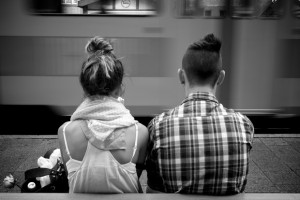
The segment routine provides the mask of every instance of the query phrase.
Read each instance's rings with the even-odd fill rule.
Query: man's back
[[[192,93],[177,107],[154,118],[149,125],[150,141],[149,155],[147,161],[148,185],[152,189],[164,192],[172,192],[210,194],[232,194],[242,192],[245,188],[248,172],[249,156],[254,130],[253,126],[249,119],[241,114],[225,108],[217,101],[213,94],[205,92]]]

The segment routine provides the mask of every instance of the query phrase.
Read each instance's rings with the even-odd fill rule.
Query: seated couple
[[[63,160],[68,173],[70,193],[141,193],[142,191],[139,180],[142,170],[147,169],[148,181],[147,192],[184,193],[219,195],[228,194],[236,194],[244,191],[247,179],[249,160],[249,154],[252,144],[254,129],[250,120],[245,116],[231,109],[224,108],[215,97],[216,90],[225,77],[225,73],[222,69],[222,60],[220,52],[221,42],[212,33],[189,46],[182,60],[182,68],[178,70],[179,80],[184,87],[186,97],[180,105],[152,119],[147,128],[143,125],[137,122],[124,105],[121,97],[124,93],[122,83],[124,72],[122,62],[117,58],[109,41],[99,37],[91,38],[86,47],[88,57],[81,67],[80,81],[85,97],[71,117],[71,121],[63,124],[58,130],[59,142]]]

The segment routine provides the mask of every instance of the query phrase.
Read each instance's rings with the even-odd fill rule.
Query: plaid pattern
[[[217,100],[214,95],[207,93],[192,93],[184,100],[181,105],[156,117],[149,123],[148,127],[150,135],[149,152],[146,162],[146,166],[148,177],[148,185],[151,189],[160,191],[173,193],[177,192],[184,193],[213,194],[234,194],[244,191],[247,179],[249,159],[249,154],[252,144],[254,129],[250,120],[245,116],[230,109],[224,108]]]

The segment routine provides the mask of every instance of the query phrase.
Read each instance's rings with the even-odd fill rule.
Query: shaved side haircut
[[[185,71],[190,84],[192,85],[198,85],[209,84],[213,86],[217,80],[220,72],[222,69],[222,58],[220,53],[221,45],[221,41],[212,34],[209,34],[202,39],[190,45],[187,50],[183,58],[182,62],[182,66]]]

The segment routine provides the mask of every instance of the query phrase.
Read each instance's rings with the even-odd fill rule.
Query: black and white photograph
[[[1,120],[0,137],[0,200],[80,200],[84,199],[131,200],[293,200],[300,199],[300,12],[300,0],[47,0],[1,0],[0,13],[0,107]]]

